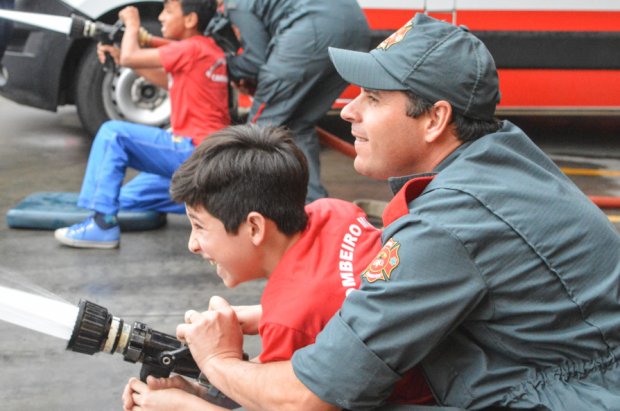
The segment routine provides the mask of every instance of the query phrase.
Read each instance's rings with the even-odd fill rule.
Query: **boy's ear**
[[[190,12],[190,13],[184,16],[185,26],[188,29],[190,29],[198,27],[198,16],[196,12]]]
[[[247,227],[250,238],[252,242],[255,246],[262,244],[265,238],[266,233],[266,228],[267,222],[265,217],[261,214],[257,212],[253,211],[247,215],[246,220]]]

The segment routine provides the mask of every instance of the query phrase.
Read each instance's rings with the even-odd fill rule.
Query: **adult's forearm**
[[[250,79],[256,79],[260,68],[267,62],[267,52],[271,38],[263,21],[249,10],[243,9],[238,7],[228,11],[231,23],[239,29],[240,33],[243,52],[235,56],[230,56],[227,60],[228,70],[233,80]]]
[[[303,385],[296,377],[290,361],[275,362],[262,364],[234,359],[213,359],[208,362],[207,369],[203,370],[212,384],[241,405],[249,410],[318,410],[337,410],[338,408],[323,401]]]
[[[239,55],[227,57],[227,65],[231,79],[237,81],[244,79],[257,79],[259,70],[260,68],[260,64],[258,64],[247,56],[243,56],[243,54]]]
[[[333,410],[337,409],[319,398],[297,379],[290,361],[276,362],[263,364],[242,360],[243,337],[239,321],[233,308],[221,297],[213,296],[209,303],[209,310],[202,313],[192,310],[185,312],[185,323],[177,326],[177,337],[189,346],[195,361],[211,383],[229,397],[249,410]]]

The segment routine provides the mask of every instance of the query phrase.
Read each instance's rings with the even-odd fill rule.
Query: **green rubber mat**
[[[78,193],[66,192],[37,192],[28,196],[7,212],[7,225],[12,228],[20,228],[50,230],[69,226],[82,221],[92,214],[92,211],[77,206]],[[149,210],[145,211],[121,210],[118,215],[119,223],[122,231],[139,231],[157,229],[166,224],[166,214]]]

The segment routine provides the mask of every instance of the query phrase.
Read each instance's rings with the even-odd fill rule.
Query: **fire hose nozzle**
[[[78,304],[79,309],[72,335],[67,345],[67,350],[92,355],[97,352],[105,352],[111,354],[116,352],[122,354],[125,361],[133,363],[141,362],[140,379],[145,382],[148,375],[156,377],[168,377],[171,372],[198,380],[201,372],[193,358],[188,346],[184,345],[173,336],[152,329],[145,324],[137,321],[130,325],[120,318],[114,316],[105,308],[83,299]],[[204,399],[214,404],[231,408],[239,408],[237,404],[211,385]]]
[[[71,337],[68,343],[68,348],[74,351],[86,354],[92,355],[97,352],[101,351],[107,339],[112,321],[112,317],[105,308],[85,300],[81,300],[79,304],[79,311],[76,323]]]
[[[121,21],[117,21],[114,25],[111,25],[96,21],[92,21],[77,15],[71,15],[71,26],[68,35],[71,38],[91,38],[106,44],[120,43],[124,32],[124,27]]]

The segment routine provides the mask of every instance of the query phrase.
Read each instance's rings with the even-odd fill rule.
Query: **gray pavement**
[[[21,288],[46,290],[75,305],[82,297],[108,308],[111,313],[128,321],[139,320],[160,331],[172,334],[188,308],[205,309],[211,295],[221,295],[234,304],[258,304],[264,283],[244,284],[232,290],[224,288],[210,266],[188,252],[186,247],[189,225],[184,216],[169,214],[167,226],[154,231],[123,233],[121,248],[113,251],[77,250],[58,245],[50,231],[11,229],[0,223],[0,286],[18,284]],[[139,366],[124,362],[121,356],[100,353],[90,356],[65,351],[65,341],[0,321],[0,411],[19,410],[119,410],[121,392],[128,378],[138,374]],[[74,108],[64,108],[57,114],[20,106],[0,98],[0,212],[2,216],[22,198],[36,191],[79,191],[91,139],[81,130]],[[587,136],[568,141],[563,134],[546,139],[545,128],[530,120],[533,136],[562,166],[593,167],[599,169],[620,170],[620,135],[596,142]],[[351,159],[329,148],[322,151],[323,180],[332,196],[351,200],[365,198],[388,200],[390,195],[385,183],[371,180],[354,173]],[[620,176],[596,178],[577,176],[575,181],[589,194],[620,195]],[[255,337],[247,338],[245,349],[251,356],[260,352],[260,341]]]

